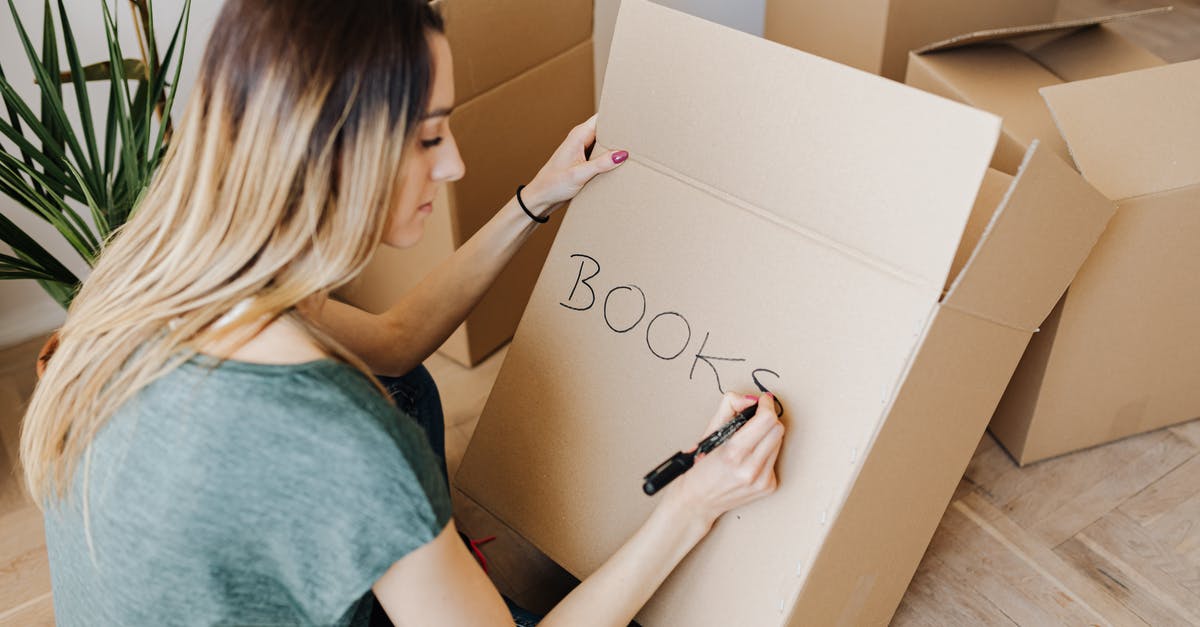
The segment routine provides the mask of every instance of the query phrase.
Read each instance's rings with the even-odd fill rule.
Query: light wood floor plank
[[[28,600],[20,605],[0,614],[0,627],[51,627],[55,626],[52,595],[47,593]]]
[[[1087,623],[1102,620],[1088,606],[1072,596],[1071,591],[1057,584],[1055,580],[1040,572],[1035,562],[1028,559],[1001,535],[989,532],[979,524],[984,520],[961,500],[953,503],[946,513],[929,549],[954,576],[966,581],[971,589],[1019,625],[1054,625]]]
[[[1135,458],[1100,475],[1081,479],[1087,479],[1075,484],[1091,482],[1077,491],[1059,493],[1058,506],[1030,527],[1051,546],[1055,546],[1069,538],[1130,498],[1143,491],[1169,473],[1197,456],[1197,447],[1167,430],[1146,441],[1155,443]]]
[[[1183,503],[1200,492],[1200,454],[1192,458],[1120,505],[1119,510],[1143,526],[1151,524],[1161,516]]]
[[[892,626],[903,627],[965,625],[1011,627],[1018,625],[999,608],[972,588],[967,578],[945,565],[935,553],[930,552],[924,558],[892,621]]]
[[[1200,564],[1200,494],[1197,494],[1166,512],[1146,526],[1152,535],[1179,555],[1194,564]]]
[[[1196,579],[1200,569],[1183,560],[1149,536],[1141,526],[1123,514],[1116,512],[1106,516],[1055,549],[1056,553],[1152,625],[1200,625],[1200,598],[1181,584],[1184,579]]]
[[[1136,625],[1144,622],[1101,587],[1093,583],[1058,557],[1037,535],[1021,527],[979,494],[972,494],[952,504],[952,508],[961,512],[990,536],[1042,577],[1045,583],[1054,587],[1058,593],[1066,595],[1075,603],[1085,608],[1092,617],[1114,625]]]

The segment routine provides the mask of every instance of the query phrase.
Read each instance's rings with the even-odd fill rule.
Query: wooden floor
[[[1200,421],[1195,421],[1019,469],[988,434],[983,438],[893,621],[893,625],[1200,625]],[[41,338],[0,351],[0,627],[54,624],[48,568],[40,515],[21,490],[16,454],[18,422],[33,385],[32,366]],[[455,494],[455,514],[461,528],[473,537],[498,536],[483,547],[494,580],[503,592],[531,609],[543,612],[577,582],[461,494]],[[465,369],[438,355],[427,363],[441,387],[447,418],[447,456],[451,472],[457,467],[505,354],[501,351],[475,369]],[[1175,0],[1176,12],[1117,27],[1127,35],[1171,62],[1200,58],[1200,0]],[[1142,0],[1062,0],[1062,14],[1069,16],[1146,6]]]

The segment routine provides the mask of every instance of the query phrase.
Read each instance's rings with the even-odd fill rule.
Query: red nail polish
[[[612,154],[612,160],[615,164],[619,164],[625,161],[628,157],[628,151],[618,151]]]

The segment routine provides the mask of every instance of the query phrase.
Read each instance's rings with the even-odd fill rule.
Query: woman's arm
[[[514,195],[490,221],[395,305],[383,313],[371,314],[347,304],[329,300],[320,303],[315,317],[332,336],[365,361],[375,373],[392,376],[402,375],[421,363],[439,347],[462,322],[538,225],[525,214]],[[608,152],[585,159],[585,149],[595,141],[595,120],[594,116],[573,129],[561,145],[521,194],[526,206],[536,215],[547,216],[557,206],[574,197],[591,178],[618,166],[625,158],[619,153]]]
[[[784,430],[777,418],[770,395],[762,396],[757,415],[722,446],[698,460],[692,469],[662,491],[662,500],[635,534],[604,564],[563,599],[540,624],[545,627],[587,625],[626,626],[679,562],[707,533],[716,519],[724,512],[764,496],[776,488],[774,469]],[[383,607],[396,624],[447,625],[511,625],[511,619],[494,587],[470,556],[451,525],[437,539],[395,563],[373,588]],[[758,398],[727,395],[707,431],[711,432]]]

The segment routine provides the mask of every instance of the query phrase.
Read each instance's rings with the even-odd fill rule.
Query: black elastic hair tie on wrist
[[[538,223],[545,223],[549,221],[549,216],[543,217],[539,217],[532,213],[526,206],[521,198],[521,191],[527,186],[523,185],[518,185],[516,193],[516,198],[523,211],[534,221]]]

